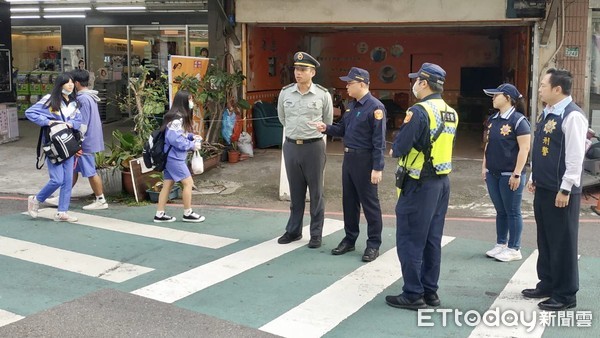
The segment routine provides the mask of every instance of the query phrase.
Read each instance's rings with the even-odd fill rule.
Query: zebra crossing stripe
[[[17,321],[24,318],[24,316],[22,316],[0,309],[0,327],[4,326]]]
[[[483,321],[478,324],[468,337],[541,337],[544,331],[545,327],[541,324],[539,316],[533,317],[535,315],[539,315],[541,311],[537,306],[541,299],[528,299],[522,296],[521,291],[526,288],[534,288],[538,281],[536,270],[536,266],[538,255],[538,250],[535,250],[523,263],[504,288],[490,307],[491,310],[499,309],[501,316],[504,311],[511,310],[518,314],[522,311],[528,323],[535,319],[535,325],[529,333],[521,321],[513,320],[520,325],[510,326],[504,326],[501,320],[497,326],[486,325]]]
[[[123,233],[156,239],[197,246],[213,249],[217,249],[236,242],[238,239],[224,237],[180,230],[122,220],[94,215],[74,212],[68,212],[78,218],[77,224]],[[40,209],[38,217],[53,219],[56,208],[46,208]]]
[[[298,241],[283,245],[277,243],[277,238],[264,242],[179,274],[142,288],[132,291],[133,294],[168,303],[172,303],[239,274],[294,250],[307,244],[307,238],[310,238],[309,227],[305,226],[303,230],[303,240]],[[325,219],[323,230],[323,237],[343,229],[343,221]]]
[[[119,283],[130,279],[154,270],[155,269],[111,260],[88,255],[60,249],[21,240],[0,236],[0,255],[6,256],[18,259],[48,266],[55,268]]]
[[[360,267],[301,304],[261,327],[260,330],[286,337],[320,337],[334,328],[341,322],[360,309],[402,276],[395,247],[386,252],[374,261]],[[452,241],[455,237],[443,236],[442,241],[442,247]]]

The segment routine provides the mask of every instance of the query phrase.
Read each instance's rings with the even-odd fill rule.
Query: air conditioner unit
[[[506,18],[544,18],[546,14],[546,0],[507,0]]]

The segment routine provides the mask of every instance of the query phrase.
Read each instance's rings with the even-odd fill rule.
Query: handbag
[[[195,174],[202,174],[204,171],[204,166],[203,159],[200,153],[200,151],[196,150],[193,155],[191,163],[192,171]]]

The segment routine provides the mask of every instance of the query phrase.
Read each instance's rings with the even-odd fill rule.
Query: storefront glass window
[[[202,56],[209,57],[208,50],[208,26],[189,26],[189,56]]]
[[[171,26],[132,26],[130,32],[130,40],[146,42],[140,48],[132,52],[132,65],[133,63],[133,58],[139,58],[141,65],[145,65],[146,67],[150,68],[152,76],[159,76],[167,73],[168,55],[186,55],[186,36],[185,27]]]
[[[35,70],[50,71],[60,71],[61,64],[60,60],[61,40],[61,31],[60,26],[36,26],[32,27],[16,26],[12,27],[12,48],[14,61],[13,66],[22,71],[31,71]]]

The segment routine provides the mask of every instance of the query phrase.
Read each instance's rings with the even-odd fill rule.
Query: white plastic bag
[[[241,153],[249,155],[249,157],[253,157],[252,137],[249,133],[245,132],[242,132],[238,140],[238,149],[239,149]]]
[[[204,171],[204,166],[203,159],[199,151],[198,150],[194,152],[191,163],[192,170],[193,174],[202,174]]]

